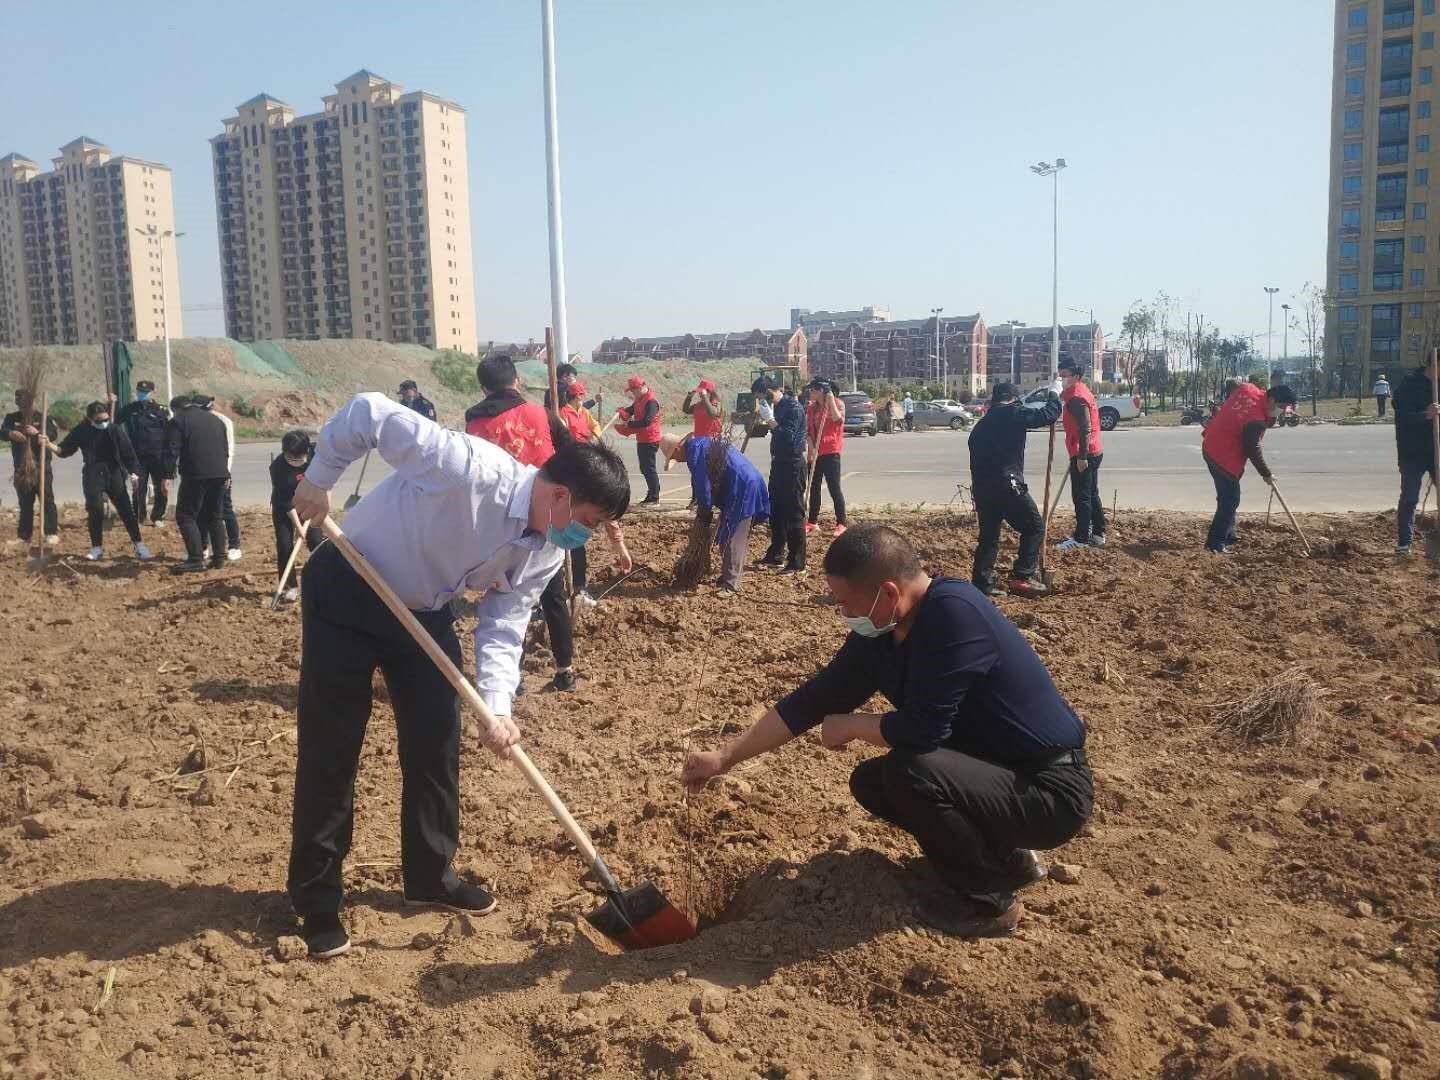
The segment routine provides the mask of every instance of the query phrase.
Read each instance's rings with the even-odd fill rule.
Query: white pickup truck
[[[1096,397],[1101,431],[1113,431],[1120,421],[1136,419],[1142,415],[1141,398],[1137,396],[1108,395]],[[1044,387],[1029,393],[1024,400],[1025,404],[1041,404],[1050,388]]]

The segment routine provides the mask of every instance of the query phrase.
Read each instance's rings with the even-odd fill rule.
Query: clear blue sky
[[[924,315],[929,308],[1047,324],[1050,300],[1049,183],[1028,173],[1028,163],[1063,155],[1061,305],[1089,308],[1112,330],[1133,300],[1167,290],[1228,332],[1264,332],[1268,283],[1288,294],[1323,278],[1333,6],[1321,0],[1217,0],[1183,5],[1142,0],[964,0],[726,0],[725,4],[643,0],[557,0],[562,168],[572,349],[589,349],[605,336],[785,326],[789,307],[838,308],[887,303],[897,317]],[[387,5],[295,2],[244,24],[222,18],[207,4],[129,3],[10,4],[5,15],[10,108],[0,124],[0,154],[14,150],[43,162],[80,133],[173,168],[185,304],[218,302],[220,282],[208,140],[236,104],[264,90],[310,113],[337,81],[361,67],[467,107],[478,324],[482,340],[539,337],[549,316],[538,2]],[[218,314],[186,313],[187,333],[220,334]]]

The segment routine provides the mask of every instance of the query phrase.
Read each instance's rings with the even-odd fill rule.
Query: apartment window
[[[1423,15],[1434,15],[1436,12],[1436,4],[1435,0],[1422,0],[1421,5],[1421,11]]]
[[[1415,186],[1428,186],[1428,168],[1420,168],[1415,170],[1414,177],[1414,182]]]
[[[1430,149],[1430,135],[1417,135],[1416,146],[1417,153],[1427,153]]]
[[[1410,250],[1412,254],[1424,254],[1426,250],[1426,238],[1423,236],[1415,236],[1410,238]]]
[[[1431,113],[1432,107],[1431,102],[1427,100],[1417,102],[1417,118],[1423,119],[1427,119],[1431,117]]]
[[[1356,8],[1349,11],[1348,16],[1348,26],[1350,30],[1361,30],[1365,29],[1367,22],[1367,10],[1364,8]]]
[[[1398,272],[1374,272],[1372,286],[1375,291],[1393,291],[1402,288],[1402,274]]]
[[[1411,91],[1411,79],[1407,76],[1397,78],[1383,79],[1380,84],[1380,96],[1384,98],[1402,96],[1408,96]]]
[[[1340,215],[1340,226],[1343,228],[1353,228],[1358,229],[1360,224],[1360,213],[1358,208],[1342,208]]]
[[[1353,272],[1343,273],[1338,275],[1338,287],[1342,291],[1354,292],[1358,290],[1358,274]]]
[[[1423,317],[1423,303],[1412,303],[1408,305],[1408,316],[1412,319],[1419,319]]]
[[[1426,220],[1426,202],[1417,202],[1412,205],[1412,220]]]
[[[1360,132],[1362,125],[1362,111],[1358,109],[1344,111],[1343,121],[1344,131],[1348,133],[1353,132]]]
[[[1357,162],[1361,160],[1362,152],[1361,144],[1357,142],[1344,143],[1343,154],[1343,160],[1347,162]]]
[[[1339,244],[1339,257],[1341,261],[1352,262],[1358,260],[1358,242],[1351,240],[1342,240]]]
[[[1352,43],[1346,45],[1346,63],[1348,67],[1364,67],[1366,59],[1366,46],[1362,43]]]
[[[1358,321],[1358,309],[1353,306],[1342,306],[1337,309],[1337,317],[1339,322],[1344,323],[1354,323]]]
[[[1426,31],[1421,34],[1421,49],[1432,49],[1434,46],[1434,40],[1435,36],[1433,31]]]
[[[1419,81],[1422,85],[1431,84],[1433,81],[1433,67],[1423,66],[1419,70]]]

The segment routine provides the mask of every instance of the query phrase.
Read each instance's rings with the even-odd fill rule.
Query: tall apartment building
[[[1432,118],[1436,98],[1435,73],[1440,61],[1435,39],[1440,26],[1436,0],[1336,0],[1332,108],[1332,140],[1326,281],[1332,302],[1326,317],[1326,353],[1349,366],[1367,388],[1373,374],[1417,363],[1422,351],[1440,344],[1440,254],[1430,249],[1440,243],[1440,203],[1435,220],[1429,217],[1430,173],[1440,162],[1431,140],[1440,137]]]
[[[168,287],[169,330],[173,337],[183,333],[174,238],[174,223],[169,167],[130,157],[113,157],[108,147],[83,136],[62,147],[49,172],[41,172],[37,163],[14,152],[0,158],[0,346],[98,343],[118,339],[133,341],[159,339],[164,331],[163,291]]]
[[[288,338],[363,338],[473,351],[477,348],[469,214],[465,111],[456,104],[423,91],[403,93],[400,86],[363,69],[338,84],[319,113],[297,117],[291,106],[263,93],[240,105],[212,143],[227,334],[241,340]]]

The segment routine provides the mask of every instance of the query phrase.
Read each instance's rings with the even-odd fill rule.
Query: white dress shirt
[[[235,444],[234,425],[230,418],[222,412],[211,409],[212,413],[220,420],[226,432],[227,470],[227,475],[233,475],[233,461]]]
[[[382,394],[364,393],[356,396],[322,427],[306,479],[327,492],[335,486],[346,467],[373,449],[395,470],[345,515],[345,532],[405,604],[413,610],[438,610],[467,589],[483,593],[475,633],[478,691],[494,712],[508,716],[519,680],[522,639],[542,591],[564,562],[564,553],[527,525],[537,468],[521,464],[490,442],[444,428]]]

